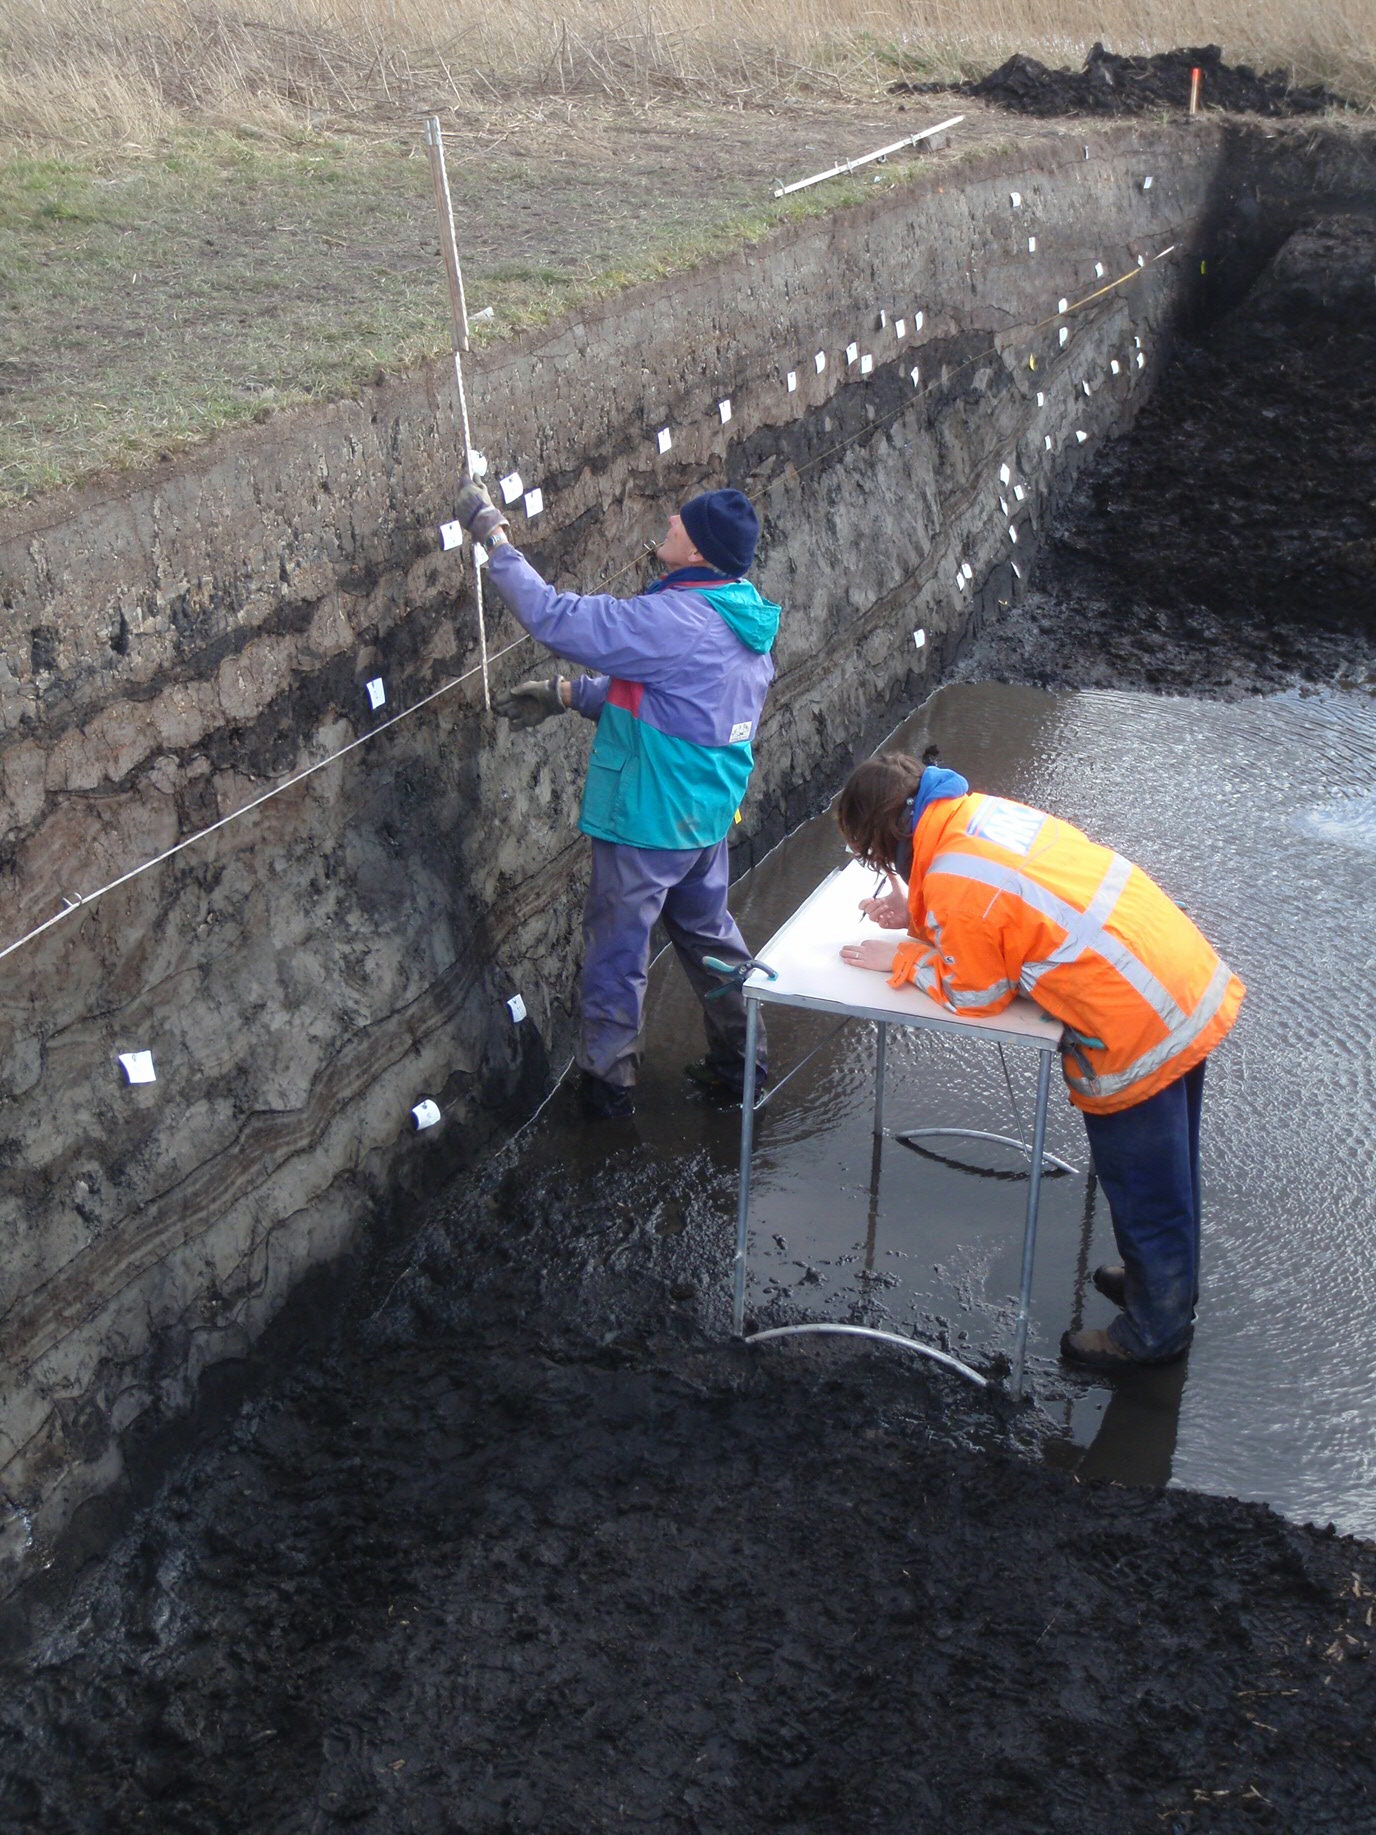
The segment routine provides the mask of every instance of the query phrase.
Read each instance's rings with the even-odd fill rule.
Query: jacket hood
[[[707,588],[703,595],[746,647],[758,654],[765,654],[771,649],[777,635],[781,612],[781,607],[763,599],[751,582],[743,580]]]
[[[969,792],[969,782],[959,773],[941,766],[931,765],[924,770],[917,792],[910,802],[911,816],[910,828],[914,833],[918,823],[928,807],[937,800],[961,797]]]

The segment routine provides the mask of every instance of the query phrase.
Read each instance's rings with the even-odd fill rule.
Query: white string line
[[[434,115],[425,120],[425,135],[440,226],[442,249],[449,284],[453,341],[453,363],[465,473],[473,468],[470,422],[461,355],[470,348],[469,326],[440,118]],[[474,567],[474,585],[484,709],[491,711],[491,699],[483,585],[480,568]]]
[[[0,950],[0,961],[74,913],[171,858],[324,769],[449,692],[472,677],[483,673],[482,664],[448,681],[397,714],[314,763],[155,856],[87,894],[76,894],[53,916]],[[486,660],[491,664],[522,645],[536,640],[525,634]]]
[[[487,676],[488,668],[523,644],[537,641],[527,633],[458,677],[449,680],[407,708],[332,753],[198,831],[90,893],[70,896],[61,910],[0,950],[0,962],[75,913],[199,842],[354,751],[476,675]],[[1067,312],[1074,312],[1140,275],[1143,270],[1135,268],[1070,306]],[[798,469],[799,473],[853,441],[847,439]],[[1029,328],[1030,335],[1068,314],[1057,314]],[[1175,243],[1150,258],[1154,262],[1175,251]],[[603,583],[610,584],[633,564],[634,560]],[[874,431],[879,422],[866,427],[854,438]],[[908,403],[897,413],[907,412]]]

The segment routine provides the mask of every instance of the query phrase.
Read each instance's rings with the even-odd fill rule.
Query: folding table
[[[860,914],[859,902],[875,892],[874,874],[855,861],[832,873],[799,907],[763,949],[742,985],[747,1016],[733,1312],[733,1333],[749,1342],[814,1332],[829,1332],[877,1339],[933,1359],[984,1387],[988,1379],[949,1354],[917,1340],[863,1326],[821,1320],[744,1334],[749,1211],[756,1100],[756,1043],[761,1005],[771,1004],[875,1021],[877,1028],[874,1123],[876,1142],[884,1136],[885,1063],[889,1027],[904,1026],[976,1038],[993,1046],[1029,1048],[1038,1052],[1037,1096],[1031,1143],[977,1129],[919,1128],[902,1131],[898,1139],[941,1134],[999,1142],[1028,1156],[1029,1166],[1012,1388],[1022,1395],[1030,1298],[1043,1167],[1047,1164],[1068,1172],[1076,1169],[1046,1151],[1045,1140],[1052,1067],[1060,1046],[1062,1026],[1022,996],[994,1017],[949,1013],[910,984],[893,990],[884,975],[842,962],[840,946],[867,936],[899,941],[898,933],[880,929]]]

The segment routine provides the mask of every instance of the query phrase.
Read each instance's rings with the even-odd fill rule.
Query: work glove
[[[568,711],[561,698],[561,679],[558,675],[548,680],[530,679],[517,684],[506,699],[496,704],[495,712],[522,728],[533,728],[548,718]]]
[[[461,473],[459,490],[455,506],[455,517],[474,540],[487,542],[496,529],[508,527],[508,519],[492,502],[485,490],[468,473]]]

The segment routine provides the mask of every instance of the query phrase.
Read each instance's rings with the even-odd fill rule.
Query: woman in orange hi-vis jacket
[[[898,754],[869,760],[851,775],[838,801],[838,823],[853,852],[871,867],[909,882],[906,899],[891,877],[889,894],[864,902],[865,913],[886,927],[909,931],[898,947],[877,938],[842,949],[845,960],[887,973],[895,987],[909,981],[956,1014],[996,1014],[1021,992],[1066,1026],[1062,1059],[1071,1100],[1084,1113],[1095,1169],[1109,1202],[1121,1265],[1096,1269],[1094,1283],[1123,1309],[1108,1329],[1064,1333],[1060,1349],[1068,1360],[1101,1370],[1174,1360],[1190,1346],[1198,1287],[1200,1209],[1199,1128],[1205,1059],[1233,1025],[1245,990],[1191,921],[1142,870],[1064,821],[1021,804],[974,792],[957,773]]]

